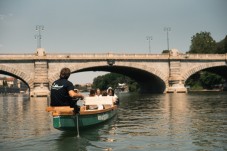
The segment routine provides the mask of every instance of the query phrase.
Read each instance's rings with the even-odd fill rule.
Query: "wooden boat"
[[[113,99],[115,98],[108,96],[104,96],[100,97],[86,97],[84,100],[84,105],[80,107],[80,109],[79,113],[74,113],[74,109],[69,106],[49,107],[47,107],[45,111],[52,112],[53,120],[53,127],[59,130],[65,131],[70,130],[74,130],[77,128],[82,129],[80,128],[85,128],[91,126],[104,122],[116,115],[117,111],[117,105],[113,105]],[[93,109],[89,109],[94,106],[98,106],[98,108]]]

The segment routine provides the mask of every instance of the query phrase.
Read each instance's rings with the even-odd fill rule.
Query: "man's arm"
[[[72,90],[71,90],[68,92],[70,97],[74,97],[83,99],[85,97],[80,93],[76,93]]]

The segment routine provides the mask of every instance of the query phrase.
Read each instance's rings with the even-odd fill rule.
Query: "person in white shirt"
[[[100,88],[96,89],[96,97],[98,97],[102,96],[101,93],[100,89],[98,89]]]
[[[113,93],[115,92],[114,91],[110,86],[107,90],[107,95],[109,96],[113,96],[113,103],[117,105],[119,104],[119,99],[117,95]]]

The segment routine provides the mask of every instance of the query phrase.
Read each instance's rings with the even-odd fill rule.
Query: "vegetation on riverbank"
[[[118,83],[126,83],[128,87],[130,92],[134,92],[139,90],[139,86],[137,82],[134,80],[124,75],[119,74],[115,73],[110,73],[100,76],[96,77],[93,81],[93,86],[91,86],[95,89],[100,88],[98,89],[104,90],[108,88],[109,87],[116,88],[118,85]]]
[[[222,40],[220,42],[216,42],[211,36],[210,32],[199,32],[201,33],[196,33],[193,37],[192,35],[190,50],[186,53],[190,53],[209,54],[223,54],[227,53],[227,36]],[[202,71],[198,72],[190,77],[186,82],[185,85],[190,86],[190,89],[195,90],[199,90],[206,89],[210,90],[211,89],[219,89],[223,88],[224,82],[225,84],[225,79],[221,76],[217,74],[221,72],[217,70],[208,70],[210,71],[204,70],[206,71]]]

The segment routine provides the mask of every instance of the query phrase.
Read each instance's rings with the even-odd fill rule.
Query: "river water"
[[[46,113],[45,109],[49,102],[46,98],[30,98],[26,95],[4,96],[0,96],[0,150],[3,151],[154,151],[164,151],[168,150],[173,151],[227,151],[227,93],[219,92],[202,92],[200,93],[176,94],[122,94],[118,96],[121,100],[117,116],[107,122],[89,129],[84,130],[80,132],[80,138],[77,137],[77,132],[64,132],[56,130],[52,127],[52,119],[50,113]]]

